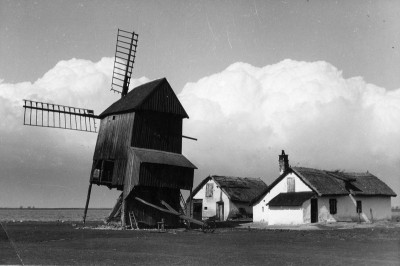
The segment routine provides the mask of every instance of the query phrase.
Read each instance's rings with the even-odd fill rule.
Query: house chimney
[[[282,174],[289,168],[289,164],[288,155],[285,154],[284,150],[282,150],[282,154],[280,155],[279,156],[279,166],[280,174]]]

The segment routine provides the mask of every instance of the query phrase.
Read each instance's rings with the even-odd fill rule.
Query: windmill
[[[28,100],[24,100],[24,125],[33,126],[56,128],[92,132],[97,133],[96,122],[98,116],[94,115],[94,111],[89,109],[61,105]],[[136,51],[138,40],[138,34],[118,29],[113,72],[111,84],[111,91],[118,93],[123,97],[127,94],[129,86],[136,55]]]
[[[74,130],[98,133],[90,175],[88,191],[83,220],[85,222],[92,186],[93,184],[123,191],[109,217],[120,213],[122,225],[126,226],[127,221],[131,226],[143,223],[154,227],[161,219],[171,226],[179,224],[179,217],[159,210],[162,204],[175,210],[180,209],[183,199],[180,190],[192,190],[195,165],[182,155],[182,138],[196,139],[182,135],[182,123],[184,118],[188,118],[187,114],[167,80],[163,78],[141,85],[128,92],[130,81],[135,60],[138,36],[135,32],[130,32],[118,29],[113,72],[111,84],[111,91],[121,93],[121,98],[115,102],[99,115],[95,115],[93,110],[29,100],[24,100],[24,125]],[[100,119],[100,125],[98,130],[95,122]]]

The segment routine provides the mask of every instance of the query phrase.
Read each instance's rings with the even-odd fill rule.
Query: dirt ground
[[[78,229],[72,223],[45,223],[41,222],[3,223],[0,229],[0,264],[86,265],[90,264],[105,265],[267,265],[400,265],[400,224],[395,223],[366,226],[350,224],[334,225],[321,224],[307,229],[283,227],[279,228],[261,228],[254,224],[245,224],[236,228],[218,228],[213,234],[205,234],[197,230],[172,229],[162,233],[155,230],[118,230]]]

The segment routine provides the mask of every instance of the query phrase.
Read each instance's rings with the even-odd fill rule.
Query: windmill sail
[[[134,32],[130,32],[118,29],[116,48],[114,66],[112,79],[111,90],[120,93],[122,98],[127,94],[129,86],[135,58],[138,39],[138,35]]]
[[[92,110],[61,105],[28,100],[24,100],[24,125],[65,129],[82,131],[93,132],[97,132],[95,120],[97,118]]]

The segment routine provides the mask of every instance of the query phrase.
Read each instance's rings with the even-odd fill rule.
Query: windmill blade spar
[[[24,100],[24,125],[65,129],[92,132],[97,132],[96,123],[95,119],[99,118],[94,114],[93,110],[62,105],[41,102],[29,100]]]
[[[127,94],[128,90],[133,69],[133,65],[135,61],[137,44],[138,40],[138,35],[134,32],[130,32],[119,29],[118,30],[115,57],[112,80],[111,90],[115,92],[120,93],[122,97]]]

